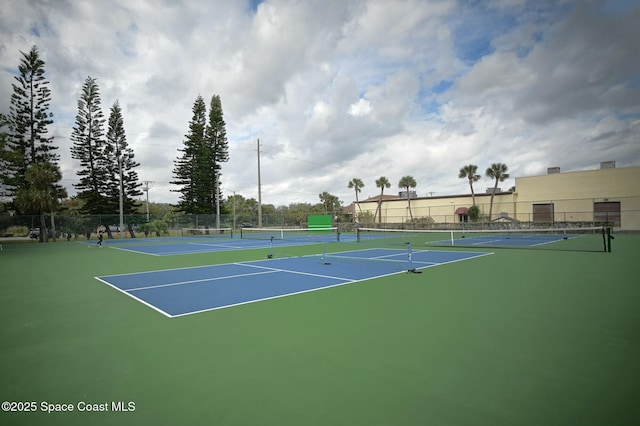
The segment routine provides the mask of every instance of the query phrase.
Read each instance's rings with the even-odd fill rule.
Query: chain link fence
[[[640,230],[640,196],[627,197],[526,201],[496,201],[491,209],[490,202],[480,202],[476,204],[478,211],[477,218],[466,214],[471,204],[453,199],[440,200],[426,199],[412,199],[410,209],[406,200],[396,200],[382,203],[380,214],[376,215],[377,203],[372,202],[360,204],[362,212],[356,215],[359,225],[370,227],[374,226],[390,228],[427,228],[440,229],[489,228],[495,229],[514,227],[530,228],[535,227],[573,227],[612,226],[620,230]]]
[[[499,201],[494,203],[492,209],[489,202],[477,202],[478,217],[462,214],[470,205],[454,199],[435,200],[431,199],[412,199],[410,211],[406,201],[398,200],[382,203],[380,214],[376,214],[377,202],[361,202],[356,209],[356,220],[349,214],[333,213],[334,223],[342,232],[352,231],[356,226],[395,228],[430,229],[496,229],[517,227],[522,228],[612,226],[618,230],[640,231],[640,196],[630,197],[527,201]],[[62,213],[44,215],[45,234],[40,237],[41,219],[39,215],[13,215],[7,211],[0,213],[0,237],[41,239],[94,239],[99,226],[105,226],[108,238],[142,238],[150,236],[181,235],[183,229],[201,229],[255,227],[259,224],[257,212],[220,215],[219,220],[215,214],[187,214],[171,213],[160,215],[133,214],[124,216],[124,229],[120,230],[120,219],[118,214],[97,215],[66,215]],[[307,227],[306,213],[279,213],[263,215],[261,226],[283,228]]]
[[[219,221],[215,214],[177,214],[173,213],[162,215],[130,214],[123,217],[123,230],[120,229],[120,218],[118,214],[95,215],[83,215],[45,214],[44,218],[46,235],[40,237],[41,227],[41,219],[39,215],[13,215],[4,212],[0,216],[0,238],[27,238],[47,240],[52,239],[95,239],[98,227],[104,227],[108,238],[124,237],[129,238],[142,238],[152,236],[181,236],[184,229],[202,229],[256,227],[259,223],[257,214],[251,215],[247,214],[239,215],[224,214],[220,216]],[[261,227],[295,228],[307,226],[306,215],[294,214],[278,214],[274,215],[263,215]],[[341,216],[335,215],[336,222],[341,223],[346,220]],[[351,226],[350,222],[345,225]]]

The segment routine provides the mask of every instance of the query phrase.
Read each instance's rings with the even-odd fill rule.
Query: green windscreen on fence
[[[308,215],[308,228],[332,228],[332,215]]]

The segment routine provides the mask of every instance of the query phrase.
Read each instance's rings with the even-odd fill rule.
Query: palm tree
[[[361,214],[362,212],[360,204],[359,206],[358,194],[364,186],[364,184],[362,180],[358,178],[354,178],[348,183],[348,187],[349,189],[353,189],[355,190],[356,202],[360,211]]]
[[[489,217],[489,221],[491,220],[492,214],[493,205],[495,193],[499,182],[502,182],[508,178],[509,178],[508,169],[507,165],[500,163],[493,163],[486,171],[486,176],[496,180],[495,182],[493,190],[491,194],[490,206]]]
[[[29,184],[29,188],[21,188],[16,191],[16,202],[22,211],[37,213],[40,217],[40,242],[48,242],[45,218],[46,212],[52,212],[56,211],[59,204],[58,199],[67,196],[66,191],[56,187],[55,183],[59,181],[62,177],[61,171],[57,165],[47,161],[31,164],[27,170],[24,179]]]
[[[338,197],[329,193],[325,191],[319,195],[325,214],[333,214],[342,207]]]
[[[472,202],[475,207],[475,195],[473,187],[473,183],[478,181],[482,177],[477,174],[477,165],[469,164],[460,169],[459,174],[459,178],[464,179],[468,179],[469,185],[471,190],[472,198]]]
[[[378,201],[378,205],[376,211],[374,215],[374,221],[376,216],[377,215],[379,214],[379,223],[381,223],[381,206],[385,187],[386,188],[390,188],[391,186],[390,182],[388,180],[385,176],[381,176],[380,178],[375,181],[376,187],[380,188],[381,190],[380,196]]]
[[[410,188],[415,188],[417,184],[416,183],[415,179],[411,176],[403,176],[399,182],[399,187],[405,189],[408,203],[408,207],[411,221],[413,220],[410,201]]]

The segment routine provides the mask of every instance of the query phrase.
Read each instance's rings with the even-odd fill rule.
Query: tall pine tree
[[[9,124],[9,120],[4,114],[0,113],[0,165],[4,171],[5,167],[5,162],[4,164],[5,159],[2,155],[3,152],[6,152],[4,147],[8,147],[9,133],[8,134]]]
[[[210,103],[209,120],[205,133],[205,139],[206,151],[209,157],[211,185],[212,192],[210,196],[212,207],[215,212],[217,200],[222,202],[222,199],[218,200],[218,196],[222,198],[222,192],[220,188],[221,167],[221,163],[228,161],[228,144],[226,136],[226,132],[225,123],[223,119],[223,112],[220,97],[217,95],[213,95]]]
[[[9,137],[8,130],[9,123],[8,119],[4,114],[0,113],[0,197],[8,196],[8,190],[5,184],[5,175],[7,168],[7,160],[4,155],[8,153],[7,145]]]
[[[18,68],[19,74],[14,77],[17,82],[12,85],[13,89],[8,120],[9,132],[5,142],[5,146],[0,154],[2,166],[0,173],[0,178],[12,194],[22,188],[27,189],[31,184],[25,178],[27,170],[31,164],[46,162],[56,165],[60,158],[54,151],[58,148],[53,145],[53,136],[49,136],[48,126],[53,123],[53,114],[48,110],[51,99],[51,91],[48,87],[49,82],[45,77],[45,63],[41,58],[37,47],[33,46],[28,53],[21,52],[22,58]],[[62,188],[52,181],[52,188],[61,193]]]
[[[105,156],[108,161],[107,165],[108,175],[108,190],[107,195],[109,208],[109,212],[119,212],[120,178],[120,163],[122,168],[123,214],[129,214],[134,213],[137,209],[138,205],[134,198],[142,195],[142,191],[139,190],[142,184],[138,180],[137,172],[133,170],[141,164],[135,162],[133,149],[128,146],[124,126],[124,121],[118,100],[111,107],[108,123],[108,129],[106,137]]]
[[[108,161],[105,154],[105,146],[103,126],[105,121],[101,108],[101,100],[97,83],[94,78],[87,77],[83,86],[81,95],[78,101],[78,111],[70,140],[75,144],[71,147],[72,158],[80,161],[81,169],[75,173],[81,178],[74,186],[78,191],[77,197],[85,202],[81,212],[88,214],[99,214],[108,210],[107,194],[108,188],[107,184],[109,175],[108,168]]]
[[[220,97],[215,94],[212,98],[208,125],[205,101],[201,96],[197,97],[193,107],[193,117],[189,124],[189,133],[185,136],[184,147],[178,150],[183,154],[175,160],[174,179],[171,183],[182,187],[176,191],[181,193],[180,199],[177,206],[179,210],[188,213],[212,214],[216,211],[217,198],[220,194],[219,187],[219,180],[221,173],[221,163],[228,161],[228,147]]]
[[[173,191],[181,193],[177,207],[181,211],[188,213],[211,213],[202,209],[203,199],[203,194],[201,193],[203,173],[201,167],[206,125],[206,106],[203,98],[198,95],[192,109],[193,113],[193,117],[189,124],[189,133],[185,136],[184,147],[178,150],[183,154],[174,161],[175,167],[173,171],[174,179],[171,183],[182,188]]]

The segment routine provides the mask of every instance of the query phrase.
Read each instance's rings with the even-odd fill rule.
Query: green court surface
[[[502,249],[490,249],[496,254],[422,270],[421,274],[403,273],[328,289],[171,319],[93,278],[99,276],[266,258],[264,249],[158,257],[105,247],[101,249],[71,241],[43,244],[34,242],[4,243],[0,258],[0,398],[3,402],[0,424],[23,425],[296,425],[390,425],[640,425],[640,287],[639,270],[640,235],[619,234],[614,241],[612,253]],[[319,246],[301,246],[297,254],[318,252]],[[72,407],[74,412],[42,412],[46,408],[59,409]],[[343,243],[332,243],[331,250],[340,249]]]

